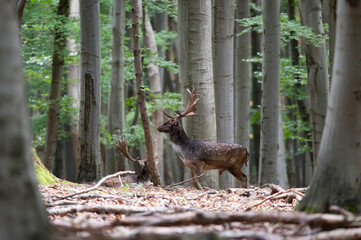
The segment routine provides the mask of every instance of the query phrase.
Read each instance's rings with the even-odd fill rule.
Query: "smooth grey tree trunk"
[[[213,46],[214,52],[214,64],[213,64],[215,96],[217,132],[217,142],[234,143],[234,105],[233,70],[234,42],[233,44],[234,26],[235,0],[230,0],[226,1],[220,0],[215,0],[214,19],[214,42]],[[222,189],[233,187],[233,178],[231,174],[226,171],[219,177],[219,187]]]
[[[327,55],[326,45],[324,44],[317,47],[311,44],[304,44],[305,48],[308,73],[308,81],[310,105],[310,112],[313,146],[313,166],[317,166],[317,158],[326,116],[328,95],[328,78]],[[322,19],[322,9],[320,0],[300,0],[299,2],[302,24],[311,27],[317,33],[324,34]]]
[[[66,48],[67,40],[67,35],[66,30],[63,25],[65,24],[65,19],[68,18],[70,5],[69,0],[60,0],[58,6],[57,15],[64,17],[61,21],[56,23],[54,28],[55,32],[54,41],[53,47],[54,47],[53,53],[52,72],[52,76],[49,95],[49,106],[47,118],[47,131],[46,136],[44,156],[43,161],[45,166],[51,171],[54,166],[55,157],[57,142],[57,136],[59,125],[59,101],[61,97],[61,92],[62,84],[65,53],[64,52]]]
[[[277,166],[278,180],[278,184],[286,188],[289,188],[289,184],[288,177],[286,169],[286,150],[285,145],[283,139],[283,129],[282,116],[281,111],[279,111],[278,136],[278,141],[279,145],[277,157]]]
[[[328,23],[329,29],[328,33],[329,39],[328,38],[329,48],[329,55],[328,53],[329,59],[329,69],[330,77],[328,78],[332,79],[332,75],[331,75],[333,67],[333,63],[335,47],[336,29],[336,12],[337,0],[329,0],[329,4],[328,8],[329,12],[328,17]]]
[[[161,181],[160,176],[156,165],[154,151],[153,140],[151,132],[151,129],[148,117],[143,79],[140,43],[139,24],[139,19],[141,19],[142,0],[132,0],[132,29],[133,47],[134,61],[137,89],[138,102],[144,131],[146,148],[147,156],[147,160],[152,182],[153,182],[154,186],[161,186]]]
[[[361,6],[360,1],[338,1],[337,9],[336,40],[332,85],[324,132],[321,143],[316,171],[306,195],[299,205],[297,209],[312,212],[322,212],[329,211],[329,206],[336,205],[359,214],[361,213],[361,189],[360,185],[361,173],[361,149],[360,147],[361,139],[361,51],[360,45],[361,39],[361,33],[359,30],[361,27]]]
[[[79,158],[79,148],[78,150],[79,142],[79,120],[78,116],[70,115],[70,132],[71,144],[73,149],[74,157],[67,156],[65,159],[65,171],[67,179],[75,181],[77,174],[78,176]],[[80,101],[80,64],[76,63],[69,63],[68,69],[67,82],[67,95],[73,98],[72,108],[79,109]],[[78,22],[80,17],[79,6],[79,0],[70,0],[70,7],[69,18],[74,21]],[[78,48],[75,42],[75,39],[68,39],[68,48],[69,54],[75,55],[79,55],[80,50]],[[74,171],[73,168],[75,168],[75,176],[71,173]],[[72,174],[71,179],[67,174]]]
[[[100,137],[99,133],[100,123],[101,92],[100,65],[100,10],[99,1],[80,0],[80,15],[81,37],[81,89],[79,135],[79,149],[80,159],[78,179],[79,182],[86,182],[93,181],[100,178]]]
[[[8,1],[0,0],[0,30],[1,34],[0,43],[0,64],[1,68],[0,75],[0,132],[1,136],[0,145],[0,157],[1,161],[0,176],[0,240],[18,240],[29,239],[33,240],[42,239],[50,239],[50,227],[45,209],[42,202],[35,177],[33,162],[31,156],[31,140],[26,103],[24,82],[22,72],[21,56],[17,22],[14,1]]]
[[[189,137],[193,139],[200,139],[215,142],[217,138],[214,89],[213,76],[212,48],[211,35],[212,31],[211,27],[212,9],[211,1],[196,0],[192,1],[184,0],[178,0],[178,24],[180,77],[182,85],[183,104],[187,103],[188,94],[186,89],[192,87],[200,91],[200,100],[198,104],[196,115],[185,119],[185,129]],[[205,175],[200,180],[203,185],[213,188],[218,188],[218,174],[216,170],[205,171]]]
[[[279,0],[263,0],[262,4],[263,24],[264,39],[263,40],[263,55],[262,78],[262,91],[261,129],[260,152],[259,184],[270,183],[278,184],[277,160],[278,146],[279,148],[278,141],[279,95],[279,77],[280,55],[280,4]]]
[[[113,34],[112,51],[112,76],[108,107],[108,132],[111,134],[121,133],[125,128],[125,107],[124,100],[125,102],[124,89],[124,45],[125,23],[125,0],[114,0],[113,19],[113,26],[112,30]],[[119,171],[128,169],[128,163],[116,146],[112,146],[107,150],[106,163],[106,174],[110,174]]]
[[[161,76],[159,67],[155,63],[158,58],[158,52],[153,29],[149,18],[147,12],[145,14],[145,45],[149,52],[148,56],[149,62],[147,66],[147,70],[149,81],[150,93],[156,98],[161,95],[162,90],[161,85],[162,87],[160,75]],[[163,113],[161,109],[156,109],[152,114],[152,120],[154,128],[153,134],[155,146],[154,147],[155,153],[157,157],[156,161],[161,178],[164,179],[164,170],[163,147],[163,138],[162,133],[156,130],[163,122]]]
[[[251,33],[249,32],[236,36],[245,29],[238,24],[237,24],[235,36],[236,45],[235,74],[236,72],[235,81],[235,143],[240,144],[249,149],[250,119],[250,63],[244,60],[250,58],[251,48]],[[236,19],[246,18],[250,17],[249,0],[237,0]],[[244,166],[242,169],[244,173],[248,176],[248,186],[250,182],[249,166],[252,164],[248,162],[248,166]],[[242,183],[238,180],[235,180],[235,186],[240,187]]]

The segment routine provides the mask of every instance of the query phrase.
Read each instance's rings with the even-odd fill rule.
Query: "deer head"
[[[189,96],[187,106],[184,112],[180,113],[179,111],[175,111],[176,116],[175,114],[174,116],[170,115],[164,111],[164,114],[168,117],[168,121],[161,125],[158,129],[159,132],[170,133],[171,133],[177,130],[183,129],[179,121],[179,119],[185,117],[195,115],[196,107],[197,104],[199,100],[198,96],[200,91],[195,91],[194,87],[191,90],[187,89]]]

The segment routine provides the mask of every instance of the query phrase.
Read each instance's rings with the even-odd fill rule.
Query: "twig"
[[[181,182],[165,186],[166,187],[164,188],[171,187],[183,184],[187,182],[189,182],[199,178],[203,176],[204,174],[203,172],[201,175],[193,177],[193,178],[185,180]]]
[[[119,171],[119,172],[109,175],[106,176],[101,179],[96,185],[85,190],[73,193],[63,196],[56,197],[59,199],[63,199],[75,196],[76,195],[77,195],[89,192],[95,190],[101,186],[103,182],[104,183],[107,180],[114,177],[128,175],[135,175],[135,172],[133,171]]]

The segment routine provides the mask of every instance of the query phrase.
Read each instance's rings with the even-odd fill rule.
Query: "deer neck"
[[[175,131],[176,132],[170,134],[170,140],[172,143],[172,144],[180,147],[185,145],[188,144],[189,140],[190,140],[183,129],[182,129]]]

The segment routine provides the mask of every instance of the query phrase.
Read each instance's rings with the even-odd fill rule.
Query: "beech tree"
[[[323,212],[328,211],[330,206],[336,205],[357,213],[361,214],[361,189],[360,185],[361,173],[361,98],[361,50],[360,46],[361,38],[361,6],[360,1],[356,1],[338,0],[337,6],[336,41],[332,84],[330,98],[328,105],[325,127],[323,132],[316,171],[311,183],[310,187],[305,196],[298,206],[298,209],[311,212]]]
[[[125,9],[126,5],[125,0],[114,0],[113,19],[113,26],[112,31],[113,35],[112,44],[112,69],[111,88],[109,96],[108,111],[108,132],[112,134],[125,129],[125,110],[124,81],[124,46],[125,24]],[[128,166],[127,162],[117,147],[113,146],[107,151],[106,164],[106,173],[109,174],[116,172],[114,171],[126,170]]]
[[[236,45],[235,64],[235,126],[235,143],[240,144],[247,148],[250,152],[249,144],[250,124],[250,63],[244,60],[250,58],[251,46],[251,36],[250,32],[243,33],[239,36],[236,35],[240,33],[245,29],[238,24],[237,25],[235,36]],[[250,17],[249,0],[238,0],[237,3],[236,15],[236,19],[246,18]],[[244,173],[249,176],[248,179],[248,185],[250,181],[249,168],[244,165],[243,170]],[[236,180],[236,186],[240,186],[240,181]]]
[[[30,150],[31,144],[24,84],[22,70],[20,46],[15,8],[15,4],[11,1],[0,0],[0,32],[2,33],[0,39],[0,65],[2,69],[0,73],[0,133],[2,137],[0,141],[0,157],[1,161],[0,176],[0,239],[5,240],[36,239],[50,239],[50,227],[45,209],[42,202],[35,177],[34,168]]]
[[[317,162],[319,147],[321,140],[327,110],[328,90],[328,79],[327,56],[326,44],[322,43],[319,47],[307,42],[304,44],[305,48],[308,77],[308,85],[310,105],[310,115],[312,136],[313,148],[313,165],[315,166]],[[320,0],[300,0],[299,2],[302,25],[312,27],[315,32],[324,34],[322,18],[322,9]]]
[[[66,30],[64,26],[66,20],[69,14],[69,10],[70,6],[69,0],[60,0],[58,6],[57,15],[62,18],[56,23],[55,27],[54,46],[53,55],[52,72],[52,76],[49,97],[49,105],[47,125],[47,130],[45,148],[43,161],[45,166],[51,171],[53,167],[54,163],[57,143],[58,130],[59,124],[59,100],[61,96],[62,81],[63,77],[64,61],[67,39],[67,35]]]
[[[187,88],[194,87],[200,91],[200,100],[197,106],[197,110],[196,115],[185,119],[185,130],[190,138],[194,139],[198,139],[216,142],[217,138],[215,107],[214,85],[213,78],[212,45],[211,35],[212,33],[212,10],[211,1],[197,0],[192,1],[186,0],[178,0],[178,26],[179,38],[179,55],[180,77],[182,84],[182,89],[183,103],[186,104],[188,95]],[[205,171],[205,175],[200,180],[201,184],[214,188],[218,188],[218,174],[216,170]]]
[[[213,46],[214,50],[214,76],[215,94],[216,112],[217,134],[217,142],[234,143],[234,100],[233,77],[233,59],[234,45],[233,41],[234,27],[234,10],[235,0],[230,0],[226,1],[220,0],[215,0],[214,17],[214,42]],[[228,188],[232,186],[233,179],[230,173],[224,172],[219,178],[219,184],[220,188]]]
[[[100,176],[100,118],[100,111],[101,103],[100,98],[101,94],[100,89],[100,24],[99,1],[80,0],[80,16],[81,38],[81,91],[79,129],[79,149],[80,159],[78,179],[79,182],[89,182],[101,177]]]
[[[262,6],[264,37],[263,43],[262,78],[262,99],[261,122],[260,162],[259,173],[259,184],[270,183],[278,184],[277,160],[278,148],[278,128],[279,106],[279,77],[280,55],[280,4],[279,0],[263,0]]]

